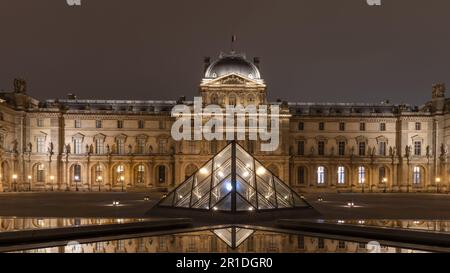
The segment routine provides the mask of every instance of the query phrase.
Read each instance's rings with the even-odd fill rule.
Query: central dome
[[[232,53],[227,55],[221,54],[218,60],[210,64],[205,73],[205,78],[213,79],[217,78],[234,73],[242,76],[247,78],[256,79],[261,79],[261,76],[259,70],[255,64],[247,60],[244,54],[236,54]]]

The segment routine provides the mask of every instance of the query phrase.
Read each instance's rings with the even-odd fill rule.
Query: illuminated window
[[[384,167],[380,167],[379,170],[379,181],[380,183],[384,183],[386,181],[384,181],[386,177],[386,168]]]
[[[116,140],[117,152],[119,154],[125,154],[125,140],[123,138],[119,138]]]
[[[341,166],[339,166],[338,169],[337,174],[338,172],[338,184],[344,184],[345,182],[345,167]]]
[[[144,183],[145,179],[145,166],[141,164],[137,166],[135,175],[136,179],[136,183]]]
[[[366,172],[365,167],[361,166],[359,166],[358,169],[358,181],[360,184],[364,184],[366,180]]]
[[[45,151],[45,142],[44,137],[37,137],[36,140],[37,153],[44,153]]]
[[[324,184],[325,182],[325,167],[321,166],[320,166],[318,167],[317,168],[317,184]]]
[[[81,166],[77,164],[78,165],[74,165],[74,181],[76,182],[80,182],[81,180]]]
[[[413,183],[416,184],[420,184],[421,182],[421,178],[422,174],[421,172],[421,168],[417,166],[415,166],[413,170]]]

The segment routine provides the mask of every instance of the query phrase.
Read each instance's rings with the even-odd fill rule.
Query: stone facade
[[[258,141],[238,141],[241,145],[253,154],[275,174],[299,192],[447,192],[450,182],[447,148],[450,142],[450,100],[445,98],[445,86],[441,84],[433,86],[431,100],[422,106],[396,105],[386,102],[375,104],[341,103],[302,103],[278,101],[268,102],[265,82],[259,75],[258,63],[247,61],[243,55],[222,56],[214,63],[205,62],[205,76],[200,83],[199,92],[205,104],[218,104],[223,106],[229,104],[280,104],[280,146],[275,152],[262,152]],[[174,141],[171,137],[171,127],[174,121],[170,114],[174,105],[182,103],[190,106],[194,103],[183,98],[171,101],[81,100],[72,95],[65,99],[39,101],[27,95],[26,82],[18,78],[14,83],[14,90],[0,93],[0,191],[102,191],[143,190],[171,188],[181,182],[228,143],[224,141]]]

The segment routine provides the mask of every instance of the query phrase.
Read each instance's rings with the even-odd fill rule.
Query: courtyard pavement
[[[162,193],[133,193],[111,192],[103,193],[69,192],[41,192],[39,193],[0,193],[0,216],[35,217],[119,217],[123,218],[134,217],[145,217],[145,213],[161,198]],[[450,195],[444,194],[413,194],[369,193],[365,194],[347,193],[333,194],[304,194],[307,201],[326,218],[331,219],[450,219]],[[345,205],[350,201],[355,203],[355,207],[350,208]],[[120,206],[116,207],[112,206],[112,201],[120,201]],[[151,197],[149,201],[144,200],[145,196]],[[318,201],[318,197],[322,197],[323,201]]]

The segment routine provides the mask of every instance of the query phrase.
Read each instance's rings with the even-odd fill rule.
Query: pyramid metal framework
[[[266,168],[251,155],[235,142],[232,142],[210,160],[191,176],[173,190],[156,205],[160,207],[166,207],[233,212],[256,211],[280,209],[288,209],[304,207],[309,207],[309,204],[298,195],[298,194]]]

